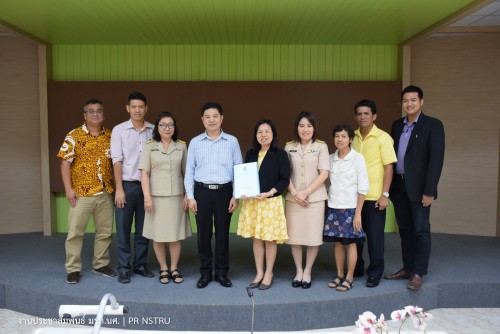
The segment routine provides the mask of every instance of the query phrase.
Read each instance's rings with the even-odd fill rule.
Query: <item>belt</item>
[[[232,182],[227,183],[223,184],[207,184],[200,182],[195,182],[195,185],[200,187],[212,190],[216,190],[230,187],[232,186]]]
[[[141,181],[133,180],[134,181],[122,180],[122,183],[126,183],[139,184],[141,183]]]

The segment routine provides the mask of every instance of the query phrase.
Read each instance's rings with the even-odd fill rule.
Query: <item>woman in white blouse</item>
[[[323,235],[324,241],[334,242],[335,258],[337,269],[337,275],[328,286],[342,292],[350,290],[353,286],[353,278],[357,257],[357,244],[365,241],[365,233],[362,229],[361,218],[361,212],[365,197],[369,189],[368,176],[365,161],[362,155],[350,147],[352,141],[354,137],[354,131],[350,126],[343,124],[335,127],[333,131],[334,143],[337,149],[335,153],[330,155],[330,171],[329,175],[330,185],[328,191],[328,206]],[[347,274],[344,268],[346,254],[344,245],[347,249]]]

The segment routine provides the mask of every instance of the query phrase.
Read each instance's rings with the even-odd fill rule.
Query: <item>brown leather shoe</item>
[[[395,273],[389,274],[384,275],[384,278],[390,280],[396,280],[405,279],[409,279],[412,273],[407,271],[403,268],[401,269]]]
[[[423,283],[423,277],[417,274],[412,274],[411,276],[407,287],[411,290],[416,290],[420,289]]]
[[[79,283],[80,279],[80,272],[72,272],[67,275],[66,283],[71,284],[75,284]]]
[[[96,269],[94,268],[92,271],[93,273],[102,275],[108,277],[112,277],[116,276],[116,272],[108,266],[103,266],[103,267]]]

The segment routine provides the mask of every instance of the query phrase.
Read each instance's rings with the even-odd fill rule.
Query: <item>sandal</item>
[[[353,284],[349,279],[345,278],[343,280],[344,282],[338,285],[336,289],[336,291],[342,292],[346,292],[352,289],[353,288]],[[347,284],[344,284],[345,283]]]
[[[338,275],[337,274],[333,281],[329,282],[328,285],[329,288],[336,288],[341,284],[343,283],[345,278]]]
[[[160,270],[160,273],[159,280],[161,284],[168,284],[170,280],[170,274],[169,270]]]
[[[175,269],[170,271],[170,277],[173,281],[175,283],[179,284],[183,282],[184,280],[178,269]]]

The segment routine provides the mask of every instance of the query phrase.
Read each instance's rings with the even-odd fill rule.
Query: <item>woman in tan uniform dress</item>
[[[328,148],[325,142],[316,139],[316,118],[312,113],[303,111],[297,117],[295,123],[295,130],[296,140],[287,143],[285,149],[290,159],[292,172],[291,180],[286,197],[286,215],[288,235],[292,253],[296,267],[296,274],[292,282],[292,286],[306,289],[311,286],[311,271],[319,250],[319,246],[323,243],[322,239],[324,222],[325,202],[327,194],[324,182],[328,177],[329,171],[329,155]],[[306,262],[304,268],[302,258],[302,246],[307,246]]]
[[[159,115],[154,125],[153,139],[146,144],[142,153],[139,168],[141,172],[141,182],[144,195],[145,217],[143,236],[153,240],[154,251],[160,266],[160,283],[165,284],[169,283],[170,279],[175,283],[183,283],[183,278],[177,267],[181,251],[181,240],[191,236],[192,232],[187,211],[187,202],[183,182],[186,163],[187,150],[185,142],[177,140],[178,130],[175,120],[172,114],[165,112]],[[168,242],[170,257],[170,271],[166,261],[166,246]]]

